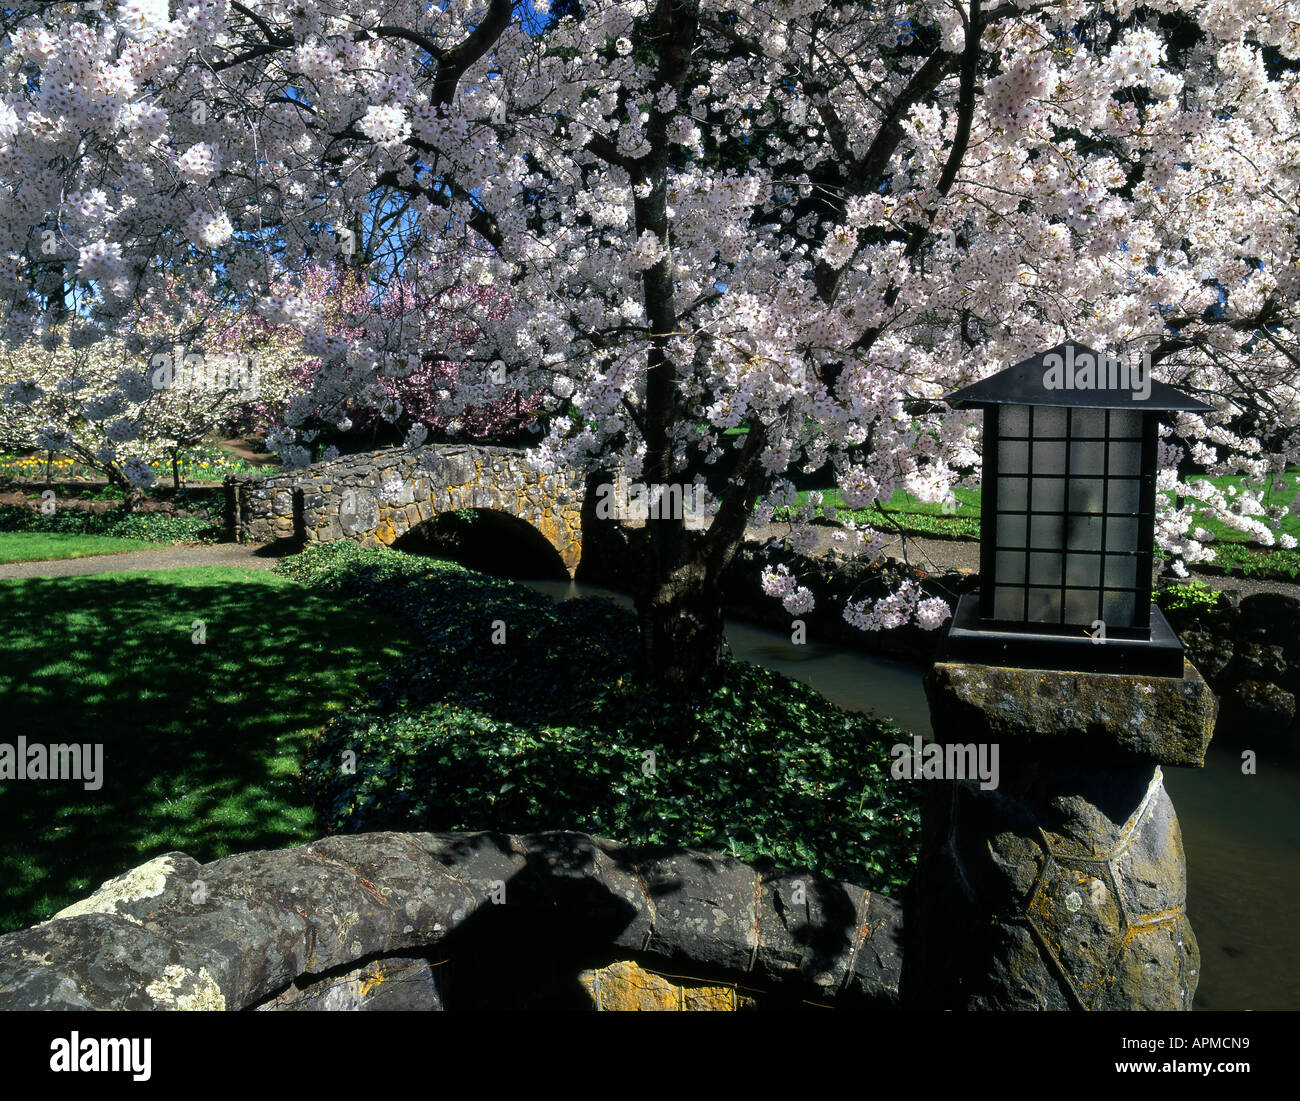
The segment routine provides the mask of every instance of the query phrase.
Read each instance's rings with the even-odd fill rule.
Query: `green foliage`
[[[1218,602],[1220,594],[1199,581],[1194,580],[1185,584],[1171,585],[1159,589],[1156,594],[1156,602],[1164,612],[1198,607],[1214,607]]]
[[[720,685],[699,697],[654,697],[635,678],[635,617],[608,600],[586,599],[554,603],[529,588],[453,566],[341,541],[313,547],[276,567],[312,587],[374,599],[415,624],[423,644],[368,705],[338,716],[312,745],[303,774],[321,819],[336,830],[580,830],[630,843],[674,843],[727,851],[745,859],[834,876],[877,889],[896,892],[910,875],[920,826],[915,787],[890,780],[888,747],[909,736],[874,719],[839,709],[802,684],[755,666],[728,660]],[[506,623],[506,645],[492,645],[493,620]],[[342,768],[346,750],[356,753],[355,774]]]
[[[0,505],[0,532],[36,532],[78,535],[108,536],[157,544],[170,544],[180,542],[216,543],[223,534],[211,515],[181,516],[159,513],[136,513],[124,514],[117,511],[98,513],[72,508],[58,509],[50,516],[38,511],[9,505]]]

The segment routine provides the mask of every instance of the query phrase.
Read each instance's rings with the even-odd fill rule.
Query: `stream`
[[[1300,962],[1290,949],[1300,922],[1300,771],[1260,758],[1257,776],[1242,775],[1240,752],[1211,744],[1205,769],[1166,768],[1164,777],[1182,829],[1188,869],[1188,912],[1202,955],[1201,975],[1194,1008],[1207,1010],[1300,1010]],[[814,641],[796,646],[783,634],[742,622],[728,621],[728,640],[734,657],[776,670],[806,684],[841,707],[887,718],[906,730],[929,736],[932,730],[921,682],[924,667]],[[604,595],[629,608],[633,605],[628,596],[594,586],[561,581],[521,581],[556,599]]]

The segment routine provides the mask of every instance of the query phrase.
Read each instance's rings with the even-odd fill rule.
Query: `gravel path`
[[[271,569],[279,558],[266,553],[261,548],[239,544],[223,543],[219,544],[164,547],[158,549],[66,559],[0,564],[0,579],[65,577],[98,573],[179,569],[200,566],[236,566],[259,569]]]

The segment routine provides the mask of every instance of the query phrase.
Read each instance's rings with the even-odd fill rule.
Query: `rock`
[[[1235,681],[1261,680],[1266,681],[1278,681],[1287,674],[1288,666],[1281,646],[1254,642],[1245,642],[1237,647],[1233,668],[1228,672],[1228,676]]]
[[[288,989],[252,1008],[259,1011],[358,1011],[363,1012],[434,1011],[443,1009],[442,996],[435,969],[426,958],[396,956],[372,961],[339,974],[293,982]]]
[[[624,846],[573,832],[531,835],[380,833],[332,837],[291,849],[246,853],[201,865],[182,853],[169,853],[119,877],[41,925],[0,937],[0,1009],[435,1009],[450,1001],[438,965],[466,960],[462,974],[527,984],[535,974],[553,983],[549,994],[561,999],[579,988],[574,979],[596,957],[688,969],[705,984],[855,1005],[891,1005],[897,1003],[901,912],[896,903],[849,885],[801,875],[808,902],[784,909],[778,894],[794,883],[776,875],[770,887],[756,868],[721,855],[690,850]],[[485,1004],[509,1004],[509,990],[479,991]],[[505,969],[480,966],[484,955],[509,961]],[[686,990],[686,1003],[706,997]]]
[[[1246,628],[1259,629],[1274,637],[1294,635],[1296,623],[1300,623],[1300,599],[1283,593],[1269,592],[1250,594],[1240,600],[1240,612],[1242,623]]]
[[[919,916],[909,930],[901,985],[904,1008],[989,1010],[1190,1009],[1199,973],[1199,951],[1185,912],[1186,876],[1181,834],[1158,767],[1097,768],[1087,764],[1027,763],[1004,769],[1001,787],[986,792],[970,782],[943,783],[927,808],[926,836],[909,904]]]
[[[605,967],[580,973],[579,981],[590,997],[593,1007],[600,1011],[731,1011],[756,1008],[757,999],[732,985],[712,985],[705,983],[679,983],[646,970],[633,961],[619,961]]]
[[[1243,745],[1254,745],[1257,738],[1275,738],[1293,725],[1296,715],[1296,696],[1277,685],[1266,681],[1251,680],[1238,683],[1224,699],[1224,726],[1235,733],[1234,741]]]
[[[1209,683],[1214,684],[1219,676],[1227,669],[1234,655],[1233,643],[1230,639],[1212,631],[1192,628],[1179,632],[1179,638],[1185,648],[1187,656]]]
[[[960,742],[1015,742],[1021,756],[1077,757],[1140,760],[1173,765],[1201,766],[1214,729],[1217,701],[1208,684],[1191,663],[1185,663],[1183,678],[1055,671],[941,662],[926,672],[924,683],[935,731],[960,732]]]

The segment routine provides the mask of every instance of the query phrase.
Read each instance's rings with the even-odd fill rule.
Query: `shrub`
[[[1220,594],[1199,581],[1194,580],[1185,584],[1171,585],[1158,590],[1156,597],[1157,604],[1166,612],[1190,608],[1217,606]]]
[[[744,859],[838,877],[875,889],[897,891],[909,876],[920,826],[914,787],[889,780],[888,746],[908,736],[872,718],[841,710],[802,684],[756,666],[727,660],[720,684],[698,697],[675,696],[667,708],[635,680],[635,617],[609,600],[583,599],[555,603],[524,586],[454,566],[338,541],[284,560],[276,569],[313,586],[365,596],[411,620],[420,632],[422,648],[390,677],[375,699],[336,718],[319,734],[308,754],[303,778],[319,815],[331,830],[508,830],[574,829],[631,843],[676,843],[727,851]],[[505,621],[506,645],[492,645],[493,620]],[[355,772],[342,768],[348,749],[355,753]]]
[[[49,515],[33,510],[11,505],[0,505],[0,531],[21,531],[112,536],[166,544],[181,542],[215,542],[221,538],[222,532],[210,515],[182,516],[158,513],[96,513],[83,510],[59,509]]]

